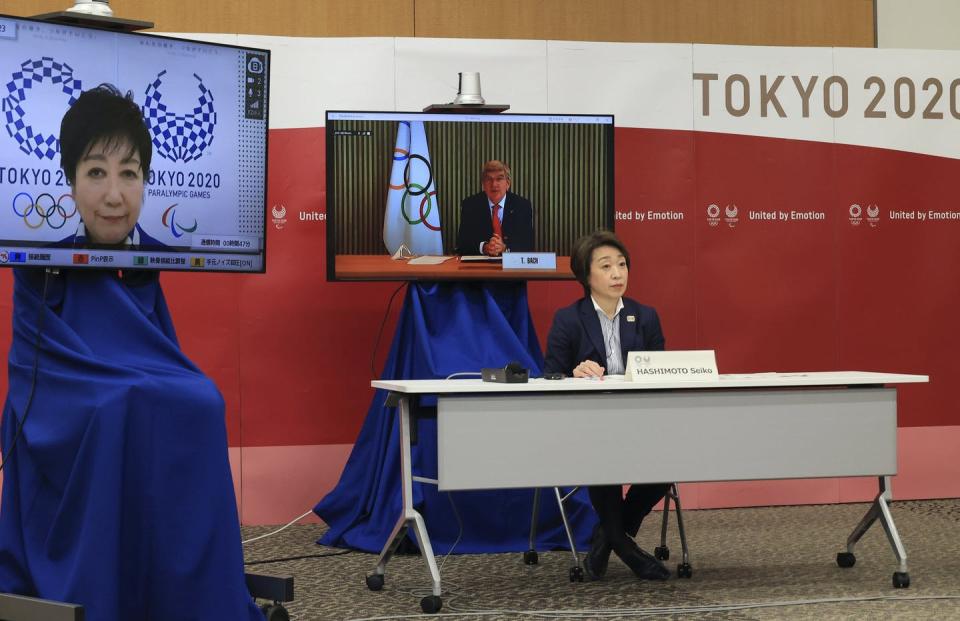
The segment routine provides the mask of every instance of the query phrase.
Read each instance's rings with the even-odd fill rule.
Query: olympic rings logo
[[[422,224],[430,230],[441,231],[441,227],[432,225],[427,219],[433,208],[433,199],[436,195],[436,190],[430,190],[433,184],[432,167],[429,161],[421,155],[414,153],[410,153],[412,146],[412,129],[408,121],[401,121],[399,126],[407,128],[407,142],[408,148],[395,147],[393,157],[394,162],[405,161],[402,184],[388,183],[390,190],[403,190],[400,202],[401,215],[409,225]],[[411,166],[415,160],[419,160],[426,169],[427,180],[423,184],[411,181]],[[419,219],[414,219],[408,212],[412,197],[422,196],[419,206]]]
[[[431,197],[436,196],[436,191],[427,192],[426,189],[429,185],[425,187],[415,183],[408,183],[400,200],[401,214],[409,225],[416,225],[422,223],[426,228],[436,231],[441,231],[440,227],[430,224],[427,220],[433,206]],[[420,218],[415,220],[410,217],[407,212],[407,208],[408,196],[417,196],[424,195],[420,202],[419,211]],[[418,188],[417,192],[410,191],[412,187]]]
[[[20,192],[14,198],[12,204],[13,212],[24,220],[25,224],[32,229],[38,229],[45,223],[53,229],[63,228],[67,221],[77,213],[77,208],[73,198],[70,194],[64,194],[56,199],[49,193],[40,193],[35,202],[31,195],[26,192]],[[72,206],[72,210],[68,213],[67,208],[64,204],[64,199],[68,199]]]

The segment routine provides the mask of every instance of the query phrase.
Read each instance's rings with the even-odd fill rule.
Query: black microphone
[[[510,383],[527,383],[529,379],[529,369],[524,368],[519,362],[511,362],[502,368],[481,368],[481,377],[483,382]]]

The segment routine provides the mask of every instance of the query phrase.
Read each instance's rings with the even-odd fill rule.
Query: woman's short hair
[[[623,256],[629,270],[630,264],[630,254],[624,245],[614,233],[606,230],[599,230],[581,237],[574,242],[571,254],[571,268],[576,278],[584,288],[585,296],[590,294],[589,282],[590,268],[594,251],[603,246],[615,247]]]
[[[138,154],[144,179],[148,177],[152,154],[152,146],[149,131],[139,106],[135,103],[131,91],[123,95],[114,85],[103,84],[82,93],[64,115],[60,130],[60,163],[69,184],[74,184],[78,164],[94,145],[100,144],[109,150],[129,144],[131,148],[130,155]]]
[[[504,174],[507,181],[512,183],[511,171],[509,165],[502,161],[498,160],[489,160],[483,163],[481,174],[481,184],[485,181],[488,174],[498,173],[502,172]]]

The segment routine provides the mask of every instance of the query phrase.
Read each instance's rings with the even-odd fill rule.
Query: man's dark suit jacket
[[[599,318],[590,297],[584,297],[573,304],[557,311],[548,336],[544,372],[560,372],[572,377],[574,367],[588,358],[606,369],[606,352]],[[665,342],[657,312],[653,308],[624,297],[623,302],[624,306],[620,313],[620,339],[622,360],[626,360],[627,353],[631,351],[664,351]]]
[[[489,240],[493,234],[492,217],[486,194],[481,192],[466,198],[462,203],[459,228],[457,237],[456,252],[460,255],[480,255],[480,244]],[[502,225],[505,247],[514,252],[532,252],[534,248],[533,215],[530,200],[508,191],[505,201]]]

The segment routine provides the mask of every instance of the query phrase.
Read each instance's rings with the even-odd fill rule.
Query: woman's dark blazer
[[[606,368],[606,352],[599,318],[590,297],[584,297],[573,304],[557,311],[548,336],[544,372],[561,372],[572,377],[573,368],[587,358]],[[656,309],[623,297],[624,306],[620,314],[620,332],[621,356],[625,362],[628,351],[664,351],[665,341]]]

